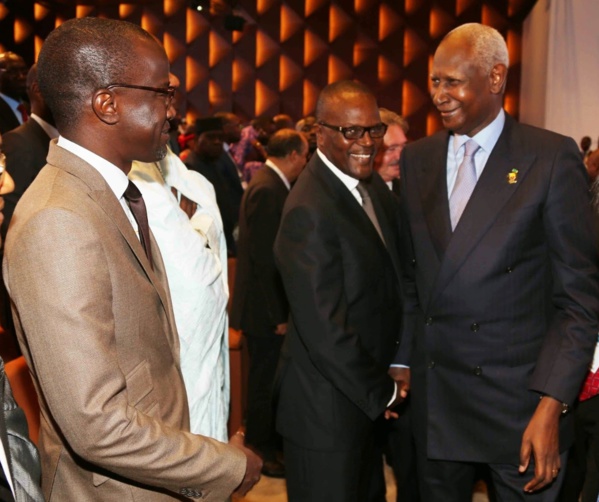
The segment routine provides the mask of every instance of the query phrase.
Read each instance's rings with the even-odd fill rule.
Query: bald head
[[[360,96],[369,97],[376,102],[376,97],[368,87],[359,82],[348,80],[343,80],[328,85],[322,90],[318,98],[316,106],[315,115],[317,121],[326,121],[325,116],[335,109],[337,103],[347,100],[353,99],[353,97]]]

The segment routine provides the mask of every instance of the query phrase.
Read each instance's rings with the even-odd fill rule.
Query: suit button
[[[430,361],[428,365],[429,370],[430,369],[433,369],[435,367],[435,363],[434,361]]]
[[[513,269],[512,267],[508,266],[506,269],[506,273],[512,273]]]
[[[474,375],[478,376],[482,375],[483,371],[481,367],[479,366],[478,366],[473,369],[473,371]]]
[[[432,325],[433,322],[433,318],[432,317],[428,317],[425,322],[428,326]]]
[[[413,267],[414,266],[415,266],[417,262],[415,258],[414,259],[413,258],[411,262]]]
[[[395,343],[397,345],[399,345],[400,344],[400,340],[396,340]]]
[[[475,323],[472,324],[470,328],[472,330],[470,331],[477,332],[479,330],[480,326],[479,324],[475,322]]]

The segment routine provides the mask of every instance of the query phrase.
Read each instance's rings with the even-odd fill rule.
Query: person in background
[[[13,176],[15,183],[15,190],[6,196],[5,217],[1,229],[2,236],[5,237],[16,205],[25,191],[35,178],[41,169],[45,165],[51,139],[57,138],[58,134],[51,111],[46,104],[39,88],[37,76],[37,65],[35,64],[30,68],[27,78],[27,93],[31,107],[30,120],[3,136],[3,149],[6,156],[7,169]]]
[[[278,114],[273,117],[273,120],[275,132],[282,129],[294,129],[294,122],[290,115],[286,114]]]
[[[22,57],[12,52],[0,53],[0,134],[3,134],[17,127],[27,121],[29,114],[27,99],[26,82],[28,68]]]
[[[580,148],[584,163],[586,164],[588,157],[592,151],[590,147],[591,147],[591,139],[589,136],[585,136],[581,139],[580,144]]]
[[[222,160],[224,136],[221,118],[204,118],[196,120],[193,131],[197,138],[192,152],[187,156],[185,163],[188,168],[199,173],[213,185],[216,196],[216,200],[220,211],[229,256],[236,256],[236,244],[233,233],[235,225],[234,210],[232,206],[229,185],[222,171],[221,160]]]
[[[277,364],[287,327],[289,309],[281,278],[276,268],[273,251],[274,240],[279,227],[283,206],[292,184],[305,166],[308,146],[302,134],[290,129],[281,129],[270,138],[267,148],[269,155],[262,169],[257,171],[249,185],[242,200],[236,276],[231,314],[231,325],[246,336],[250,359],[246,429],[247,442],[259,452],[264,460],[262,474],[275,477],[284,477],[284,467],[277,458],[278,447],[273,417],[272,392]]]
[[[407,133],[409,129],[407,121],[402,117],[396,113],[384,108],[380,108],[381,119],[387,126],[387,130],[383,139],[383,144],[375,159],[375,169],[385,182],[391,191],[399,198],[400,159],[402,151],[407,142]]]
[[[309,159],[316,150],[317,146],[316,125],[316,118],[312,115],[300,119],[297,123],[295,127],[296,131],[301,132],[305,135],[308,141],[309,147]]]

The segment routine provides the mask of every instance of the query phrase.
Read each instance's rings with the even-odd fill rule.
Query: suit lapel
[[[309,169],[330,189],[332,198],[335,198],[341,204],[345,206],[341,213],[347,214],[350,219],[353,220],[363,233],[370,234],[372,242],[376,242],[381,251],[386,251],[386,247],[373,224],[364,210],[360,205],[355,197],[351,192],[335,174],[315,155],[309,165],[306,169]],[[375,200],[376,196],[370,198]]]
[[[534,155],[528,155],[521,153],[517,138],[517,123],[506,114],[506,122],[503,131],[494,148],[480,177],[448,245],[434,290],[438,295],[462,265],[485,234],[492,226],[503,208],[523,183],[527,173],[534,160]],[[508,183],[508,174],[513,170],[517,170],[517,183]]]
[[[447,190],[447,173],[446,175],[448,133],[437,135],[437,143],[432,150],[431,156],[427,164],[422,165],[417,171],[417,181],[424,215],[432,242],[440,261],[442,260],[451,237],[451,226],[449,212]]]
[[[115,225],[125,240],[150,281],[155,288],[168,315],[170,303],[162,283],[152,269],[142,246],[120,203],[102,176],[92,167],[80,158],[68,151],[56,146],[56,140],[52,140],[48,157],[48,163],[66,171],[78,178],[89,187],[88,195],[111,220]],[[160,259],[160,253],[154,254],[158,248],[156,242],[151,233],[152,252],[156,259]],[[176,329],[173,323],[171,332]]]

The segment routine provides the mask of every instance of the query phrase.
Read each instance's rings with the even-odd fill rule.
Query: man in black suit
[[[239,141],[241,137],[241,124],[240,120],[235,114],[228,112],[220,112],[214,115],[222,120],[223,140],[223,151],[219,159],[219,164],[223,177],[227,183],[232,212],[233,222],[234,228],[238,225],[241,201],[247,183],[242,180],[242,172],[229,151],[231,146]]]
[[[402,257],[413,263],[406,271],[403,338],[396,362],[411,365],[411,394],[422,500],[449,502],[471,500],[473,478],[478,465],[488,465],[498,500],[554,501],[559,490],[568,447],[572,444],[572,421],[567,411],[577,395],[596,343],[599,305],[598,270],[586,176],[577,145],[571,138],[517,123],[503,111],[502,104],[507,75],[508,55],[504,38],[493,28],[474,23],[458,27],[443,39],[434,56],[431,75],[431,96],[447,130],[406,146],[401,157],[401,201],[405,219]],[[396,378],[406,381],[408,369],[396,368]]]
[[[27,67],[22,57],[12,52],[5,52],[0,54],[0,135],[17,127],[27,120],[28,112],[25,101],[27,97],[26,92],[26,87]]]
[[[232,327],[243,330],[247,338],[250,360],[248,387],[248,405],[246,421],[246,441],[261,453],[264,459],[263,474],[276,477],[284,477],[284,468],[276,458],[277,446],[272,407],[272,389],[281,347],[287,328],[289,309],[283,285],[275,265],[273,246],[279,226],[284,203],[291,187],[305,165],[308,148],[307,141],[301,133],[288,129],[284,129],[272,135],[267,146],[269,155],[263,167],[253,177],[242,199],[236,275],[230,323]]]
[[[374,421],[405,395],[387,374],[399,341],[400,320],[399,258],[397,252],[397,205],[383,181],[373,170],[373,161],[386,129],[380,118],[375,96],[364,85],[349,81],[340,81],[325,87],[317,100],[318,149],[297,181],[286,202],[274,250],[291,310],[289,326],[282,351],[278,382],[277,430],[283,435],[289,501],[365,502],[374,463],[373,439]]]
[[[27,92],[31,105],[31,113],[30,120],[13,130],[3,135],[3,150],[6,155],[7,168],[15,181],[15,190],[5,197],[4,221],[1,228],[2,237],[5,238],[13,212],[18,201],[45,164],[50,140],[58,137],[58,132],[55,127],[53,117],[40,92],[37,80],[37,65],[32,65],[27,77]]]

